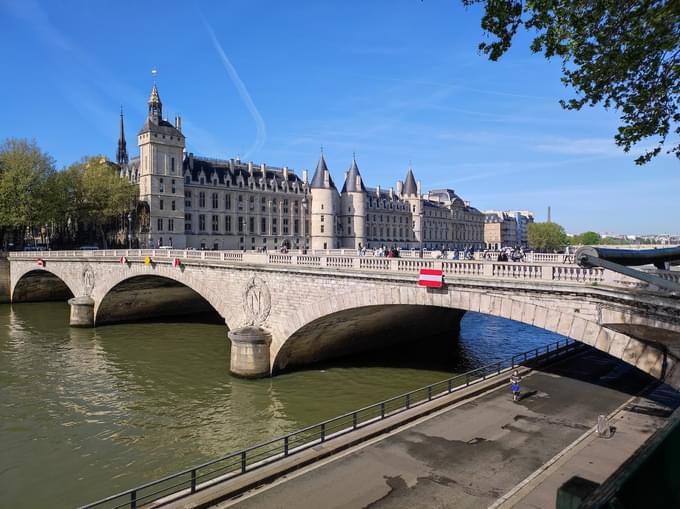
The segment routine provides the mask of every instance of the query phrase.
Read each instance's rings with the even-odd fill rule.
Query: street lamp
[[[132,231],[132,215],[130,211],[127,216],[128,222],[128,249],[131,249]]]
[[[308,206],[308,202],[307,197],[308,196],[304,195],[301,201],[302,208],[303,212],[302,225],[302,229],[303,245],[302,254],[306,254],[307,245],[306,232],[306,217]]]
[[[422,230],[421,232],[420,239],[418,239],[419,241],[419,257],[422,258],[423,258],[423,247],[422,234]],[[417,238],[416,231],[415,221],[413,225],[413,230],[414,238]]]

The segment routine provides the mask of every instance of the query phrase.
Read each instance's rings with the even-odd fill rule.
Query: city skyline
[[[411,163],[424,188],[452,188],[479,209],[530,209],[539,221],[545,220],[547,207],[552,206],[552,218],[570,232],[595,231],[678,233],[677,217],[670,213],[680,185],[677,159],[664,155],[641,168],[633,164],[634,154],[626,154],[613,143],[618,117],[597,107],[579,112],[562,111],[557,101],[573,95],[559,83],[560,65],[529,54],[526,38],[521,36],[508,56],[493,64],[477,53],[476,46],[482,39],[479,10],[443,2],[405,2],[334,6],[272,6],[263,13],[262,2],[201,3],[201,8],[155,2],[144,6],[123,2],[116,12],[82,2],[0,2],[3,55],[16,76],[0,84],[6,102],[0,137],[34,137],[42,149],[54,156],[60,169],[84,155],[103,154],[115,160],[119,107],[124,107],[127,133],[131,139],[142,125],[153,66],[159,69],[158,83],[169,118],[181,113],[189,142],[187,150],[207,157],[234,158],[293,168],[298,175],[314,168],[322,144],[333,177],[340,181],[356,152],[367,186],[394,185]],[[138,151],[128,142],[130,156]],[[94,22],[105,18],[103,27]]]

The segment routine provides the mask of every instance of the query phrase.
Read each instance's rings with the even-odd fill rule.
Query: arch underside
[[[441,307],[416,305],[378,305],[348,309],[321,317],[307,324],[294,333],[285,343],[276,355],[272,368],[274,372],[310,364],[329,359],[342,357],[361,352],[389,347],[411,342],[426,342],[432,338],[439,338],[445,335],[452,343],[457,339],[460,328],[460,321],[465,312],[461,310]]]
[[[196,317],[204,321],[225,323],[223,319],[211,304],[196,291],[181,283],[169,278],[155,275],[140,275],[122,281],[108,291],[97,308],[95,321],[97,325],[175,317],[185,319],[190,316]]]
[[[66,283],[56,275],[46,270],[33,270],[24,274],[17,282],[14,288],[11,299],[14,303],[27,302],[58,301],[65,301],[75,296]]]

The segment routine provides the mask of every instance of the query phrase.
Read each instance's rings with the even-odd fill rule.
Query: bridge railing
[[[168,502],[235,478],[269,464],[347,434],[355,430],[372,425],[412,408],[443,397],[530,362],[547,361],[579,349],[581,345],[570,339],[566,338],[553,343],[517,354],[513,356],[379,402],[238,451],[216,459],[86,505],[80,509],[104,508],[108,509],[137,508],[157,501]]]

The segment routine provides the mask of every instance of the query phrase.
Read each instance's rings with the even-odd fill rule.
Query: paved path
[[[480,508],[489,506],[596,424],[598,415],[612,412],[627,401],[650,382],[650,378],[626,364],[596,351],[588,351],[543,371],[534,373],[523,380],[524,398],[518,403],[511,402],[509,386],[487,393],[454,408],[445,410],[426,420],[391,433],[388,437],[351,450],[334,459],[284,477],[282,482],[245,494],[240,498],[222,503],[215,507],[262,508]]]

